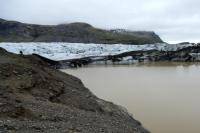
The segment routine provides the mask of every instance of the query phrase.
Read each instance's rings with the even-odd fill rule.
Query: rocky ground
[[[129,115],[125,109],[114,104],[100,99],[95,96],[86,88],[84,86],[80,80],[70,75],[61,72],[50,67],[50,64],[33,55],[29,56],[17,55],[9,53],[3,49],[0,49],[0,133],[14,132],[19,133],[34,133],[38,132],[55,133],[107,133],[147,133],[149,132],[142,127],[141,123],[136,120],[130,115]]]

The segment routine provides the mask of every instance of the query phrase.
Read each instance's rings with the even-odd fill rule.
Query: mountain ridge
[[[87,23],[80,22],[76,22],[67,24],[51,25],[46,25],[28,24],[15,21],[9,21],[2,19],[0,19],[0,42],[60,42],[81,43],[94,43],[111,44],[115,44],[119,43],[124,44],[146,44],[161,43],[163,42],[160,38],[155,32],[139,31],[132,31],[122,30],[119,32],[115,29],[111,30],[107,30],[96,28],[91,25]]]

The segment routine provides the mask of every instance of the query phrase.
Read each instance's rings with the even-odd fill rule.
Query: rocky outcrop
[[[111,133],[148,133],[137,120],[133,119],[124,109],[114,104],[100,99],[95,96],[86,88],[84,86],[80,80],[70,75],[61,72],[50,67],[50,66],[56,62],[49,62],[49,61],[34,55],[30,56],[19,55],[11,54],[0,47],[0,132],[31,133],[41,132],[48,133],[98,133],[102,132]]]
[[[163,42],[158,35],[157,35],[153,32],[134,32],[128,31],[118,32],[115,30],[106,30],[94,28],[94,27],[88,24],[84,23],[78,23],[64,24],[52,26],[46,25],[41,25],[27,24],[14,21],[8,21],[1,19],[0,20],[0,42],[61,42],[82,43],[93,43],[114,44],[120,43],[125,44],[146,44],[159,43]]]

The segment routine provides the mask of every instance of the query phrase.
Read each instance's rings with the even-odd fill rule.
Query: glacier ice
[[[156,49],[155,50],[169,51],[173,51],[186,47],[194,45],[192,44],[175,44],[159,43],[155,44],[135,45],[114,44],[94,44],[74,43],[63,43],[59,42],[45,43],[34,42],[28,43],[8,43],[2,42],[1,44],[0,42],[0,46],[10,52],[12,52],[18,54],[19,54],[21,50],[25,55],[33,54],[38,54],[42,56],[56,61],[61,60],[73,59],[78,58],[94,56],[99,56],[114,55],[119,54],[124,52],[135,51],[139,51],[143,50],[144,51]]]

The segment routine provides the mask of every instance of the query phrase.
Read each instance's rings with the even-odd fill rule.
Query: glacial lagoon
[[[160,63],[141,63],[133,65],[115,65],[117,66],[109,65],[100,65],[98,66],[92,65],[81,68],[75,69],[71,69],[61,70],[78,77],[82,80],[86,87],[88,87],[94,94],[103,99],[114,102],[116,104],[126,107],[129,112],[133,114],[134,118],[138,119],[143,124],[145,128],[149,129],[153,133],[200,133],[200,127],[199,125],[200,121],[200,63],[183,63],[165,62]]]

